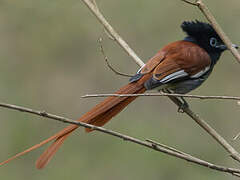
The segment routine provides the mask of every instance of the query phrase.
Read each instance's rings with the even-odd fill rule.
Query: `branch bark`
[[[232,174],[233,175],[239,177],[240,175],[240,169],[230,168],[214,164],[211,163],[200,159],[178,150],[172,147],[147,139],[146,141],[142,140],[126,135],[111,130],[105,129],[105,128],[92,125],[77,121],[74,121],[70,119],[52,114],[48,113],[45,111],[39,111],[28,108],[23,107],[10,104],[2,103],[0,103],[0,107],[19,111],[28,113],[47,118],[52,120],[59,121],[65,123],[72,124],[83,127],[92,129],[112,136],[137,144],[151,149],[156,151],[161,152],[174,157],[185,160],[189,162],[215,170]],[[4,162],[3,161],[0,165],[0,166],[4,164]]]
[[[111,35],[112,36],[113,36],[120,46],[121,47],[127,52],[140,67],[141,67],[145,64],[143,62],[136,54],[127,44],[120,36],[112,27],[107,21],[101,13],[98,8],[96,4],[89,0],[82,0],[96,17],[99,21]],[[229,153],[231,157],[239,162],[240,162],[240,154],[215,130],[206,122],[196,114],[188,107],[186,107],[182,110],[189,116],[198,124],[210,135]],[[171,96],[172,97],[168,97],[180,108],[182,108],[182,104],[181,101],[176,98]]]
[[[144,65],[143,61],[139,58],[136,54],[129,46],[121,37],[113,28],[104,17],[99,10],[95,1],[87,0],[82,0],[96,17],[104,27],[106,30],[114,39],[124,50],[127,54],[135,60],[135,61],[140,67]]]
[[[167,96],[180,97],[191,98],[204,100],[208,99],[215,100],[234,100],[239,101],[240,99],[240,97],[238,96],[209,96],[197,95],[183,94],[165,93],[146,93],[142,94],[87,94],[83,96],[80,97],[85,98],[102,97],[109,97],[113,96],[118,97],[130,97],[141,96],[145,97],[152,96]]]

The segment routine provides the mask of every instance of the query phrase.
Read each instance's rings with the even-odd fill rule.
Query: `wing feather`
[[[148,70],[152,70],[152,78],[148,80],[147,85],[147,89],[151,89],[173,81],[179,80],[185,77],[193,78],[197,78],[201,76],[207,72],[210,68],[211,64],[211,59],[207,52],[198,45],[191,42],[185,41],[178,41],[165,46],[162,50],[158,51],[162,53],[159,54],[164,54],[164,57],[160,62],[158,58],[158,64],[155,57],[151,62],[146,64],[145,66]],[[143,67],[142,71],[147,71]]]

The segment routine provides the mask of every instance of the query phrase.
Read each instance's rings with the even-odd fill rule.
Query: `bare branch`
[[[92,129],[103,133],[108,134],[121,139],[149,148],[156,151],[161,152],[174,157],[185,160],[192,163],[196,164],[215,170],[223,172],[229,173],[235,176],[239,176],[240,174],[240,169],[230,168],[213,164],[208,162],[192,156],[186,153],[180,151],[168,146],[151,140],[147,140],[148,142],[139,139],[126,135],[110,130],[106,129],[105,128],[92,125],[77,121],[74,121],[70,119],[52,114],[48,113],[45,111],[39,111],[28,108],[23,107],[10,104],[2,103],[0,103],[0,107],[19,111],[21,112],[25,112],[40,116],[57,121],[59,121],[65,123],[72,124],[83,127]]]
[[[145,93],[143,94],[87,94],[83,96],[81,96],[81,98],[85,98],[102,97],[107,97],[111,96],[120,97],[130,97],[141,96],[145,97],[152,96],[168,96],[179,97],[192,98],[206,100],[206,99],[219,100],[240,100],[240,97],[236,96],[209,96],[197,95],[183,94],[165,93]]]
[[[191,108],[186,107],[182,107],[182,102],[178,99],[176,97],[170,96],[169,97],[177,106],[183,110],[183,112],[187,113],[193,120],[213,137],[218,143],[222,145],[227,152],[229,152],[231,157],[239,162],[240,162],[240,156],[238,152],[224,139],[221,135],[201,118],[190,109]]]
[[[164,144],[154,141],[150,139],[146,139],[146,141],[152,143],[154,145],[156,145],[170,150],[183,155],[187,156],[192,157],[192,156],[188,154],[178,150],[172,147],[170,147]]]
[[[129,56],[133,58],[136,63],[141,67],[144,65],[143,61],[141,60],[129,46],[119,35],[113,28],[106,20],[99,10],[96,5],[96,3],[93,3],[89,0],[82,0],[92,12],[100,22],[105,28],[109,34],[113,37],[114,37],[115,41],[122,47]]]
[[[238,139],[240,135],[240,132],[235,136],[233,138],[234,141]]]
[[[194,3],[190,2],[186,0],[182,0],[182,1],[192,5],[197,6],[208,20],[212,25],[215,30],[226,45],[233,55],[238,62],[240,63],[240,55],[237,49],[234,47],[232,42],[231,41],[222,29],[218,23],[215,18],[211,13],[207,6],[204,4],[202,0],[198,0]]]
[[[191,5],[197,6],[199,5],[195,2],[193,2],[186,0],[182,0],[182,1]]]
[[[96,17],[99,21],[106,29],[115,39],[118,43],[133,59],[141,68],[144,64],[143,62],[136,54],[127,44],[120,36],[112,27],[107,21],[95,5],[89,0],[82,0],[92,12]],[[232,158],[240,162],[240,155],[231,145],[206,122],[196,114],[188,107],[184,107],[184,112],[189,116],[198,124],[209,134],[228,152],[230,153]],[[181,108],[182,104],[180,100],[179,101],[176,97],[170,96],[169,97],[177,106]]]
[[[104,31],[108,38],[111,40],[115,41],[115,38],[111,36],[105,28],[104,27]]]
[[[109,62],[104,50],[102,43],[102,38],[99,38],[98,43],[99,41],[100,46],[100,50],[104,58],[104,59],[107,64],[108,68],[112,71],[117,75],[123,76],[126,77],[132,77],[132,75],[130,75],[123,73],[119,72],[112,67]]]

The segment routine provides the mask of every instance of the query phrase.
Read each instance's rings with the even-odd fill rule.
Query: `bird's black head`
[[[188,35],[185,39],[186,40],[193,42],[197,44],[208,52],[208,53],[214,61],[215,62],[218,60],[222,52],[226,50],[227,48],[226,46],[218,35],[214,29],[210,24],[197,21],[184,21],[181,26],[182,30]]]

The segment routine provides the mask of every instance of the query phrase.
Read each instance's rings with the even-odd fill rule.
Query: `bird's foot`
[[[182,104],[179,106],[178,111],[180,113],[184,113],[185,112],[185,108],[186,110],[189,106],[189,105],[186,100],[182,97],[180,99],[182,100]]]

